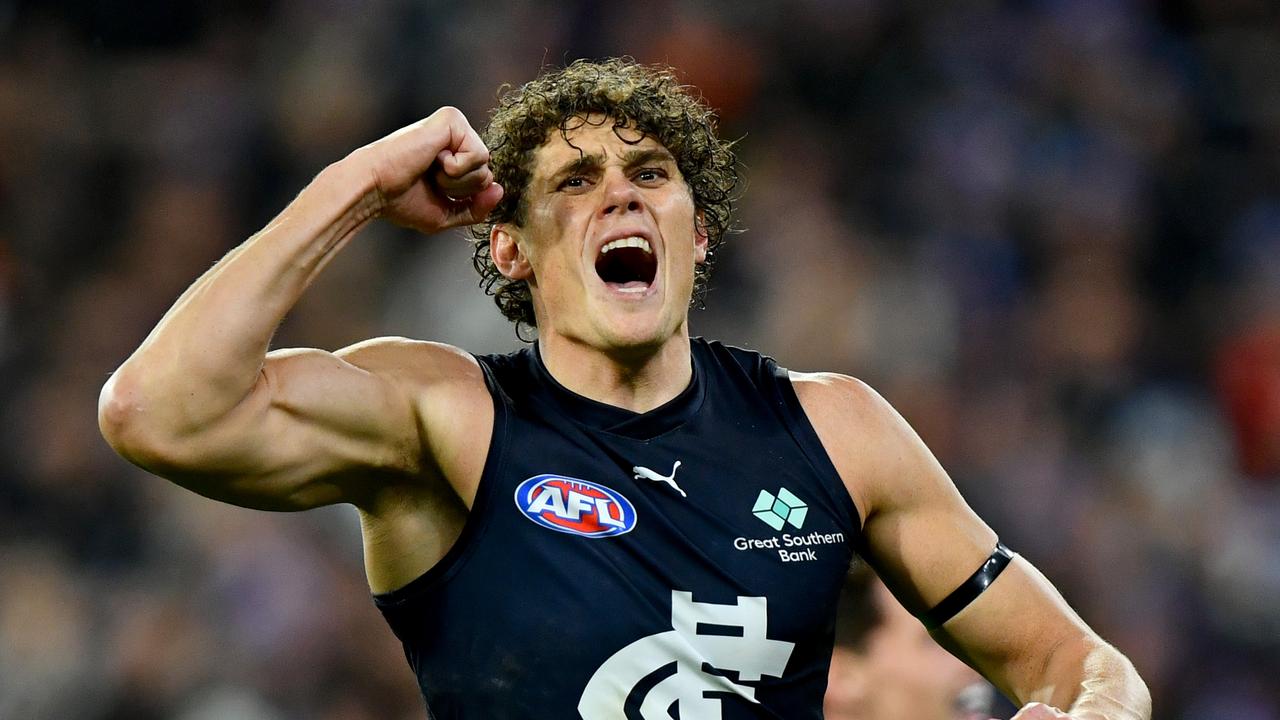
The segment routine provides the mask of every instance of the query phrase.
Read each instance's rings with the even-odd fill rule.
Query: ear
[[[709,240],[705,222],[705,215],[702,209],[696,210],[695,221],[695,263],[700,265],[705,263],[707,258]]]
[[[490,235],[490,255],[499,271],[506,277],[512,280],[525,280],[532,276],[532,268],[527,256],[522,249],[518,236],[513,228],[507,224],[497,224],[492,229]]]

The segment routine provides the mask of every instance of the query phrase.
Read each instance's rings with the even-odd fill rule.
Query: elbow
[[[137,446],[141,439],[138,430],[141,405],[136,390],[124,376],[120,370],[112,374],[101,390],[99,397],[97,414],[99,430],[106,441],[116,452],[127,458],[131,455],[130,449]]]
[[[122,371],[117,371],[108,380],[100,393],[97,413],[99,429],[106,442],[120,455],[131,462],[149,469],[163,464],[168,453],[164,449],[174,447],[174,443],[166,438],[162,428],[149,415],[147,401],[138,384]]]

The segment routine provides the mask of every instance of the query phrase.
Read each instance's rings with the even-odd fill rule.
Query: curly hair
[[[733,229],[732,208],[737,177],[732,144],[717,137],[715,114],[686,86],[680,85],[671,68],[642,65],[624,57],[600,61],[578,60],[561,69],[548,71],[516,90],[505,87],[482,135],[490,151],[490,168],[506,193],[484,222],[470,227],[474,245],[473,265],[481,277],[480,286],[491,296],[505,317],[520,327],[536,327],[530,290],[525,280],[514,281],[501,274],[491,257],[491,228],[500,223],[524,224],[526,208],[524,197],[532,173],[535,154],[555,130],[568,142],[568,134],[593,114],[603,115],[614,124],[614,133],[632,145],[647,136],[656,140],[671,152],[701,214],[699,223],[708,238],[706,262],[695,267],[693,302],[700,304],[706,292],[714,252]]]

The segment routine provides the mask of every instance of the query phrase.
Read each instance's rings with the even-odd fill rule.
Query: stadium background
[[[744,164],[742,227],[723,252],[706,311],[694,313],[693,331],[768,350],[791,368],[840,370],[868,379],[916,425],[973,504],[1010,544],[1041,566],[1092,624],[1131,656],[1151,686],[1160,719],[1273,720],[1280,712],[1280,206],[1280,13],[1264,0],[933,2],[855,0],[602,3],[345,1],[0,3],[0,550],[0,717],[151,720],[421,718],[420,700],[398,647],[369,601],[360,569],[358,531],[348,507],[280,516],[217,506],[142,473],[115,457],[99,437],[93,412],[99,387],[192,279],[272,216],[327,162],[447,103],[482,123],[500,84],[527,81],[546,62],[623,53],[677,65],[719,110]],[[481,352],[516,346],[511,330],[477,289],[460,235],[425,239],[377,226],[348,248],[285,323],[276,342],[333,348],[379,333],[441,339]]]

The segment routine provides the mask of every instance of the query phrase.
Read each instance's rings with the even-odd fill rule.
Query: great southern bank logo
[[[515,490],[515,502],[522,513],[534,523],[556,531],[592,538],[616,536],[629,532],[636,526],[636,512],[631,502],[618,492],[597,483],[551,474],[541,474],[523,481]]]
[[[752,509],[753,514],[775,530],[782,530],[785,524],[790,524],[797,529],[802,528],[808,512],[808,506],[788,489],[781,487],[776,496],[762,488]]]

